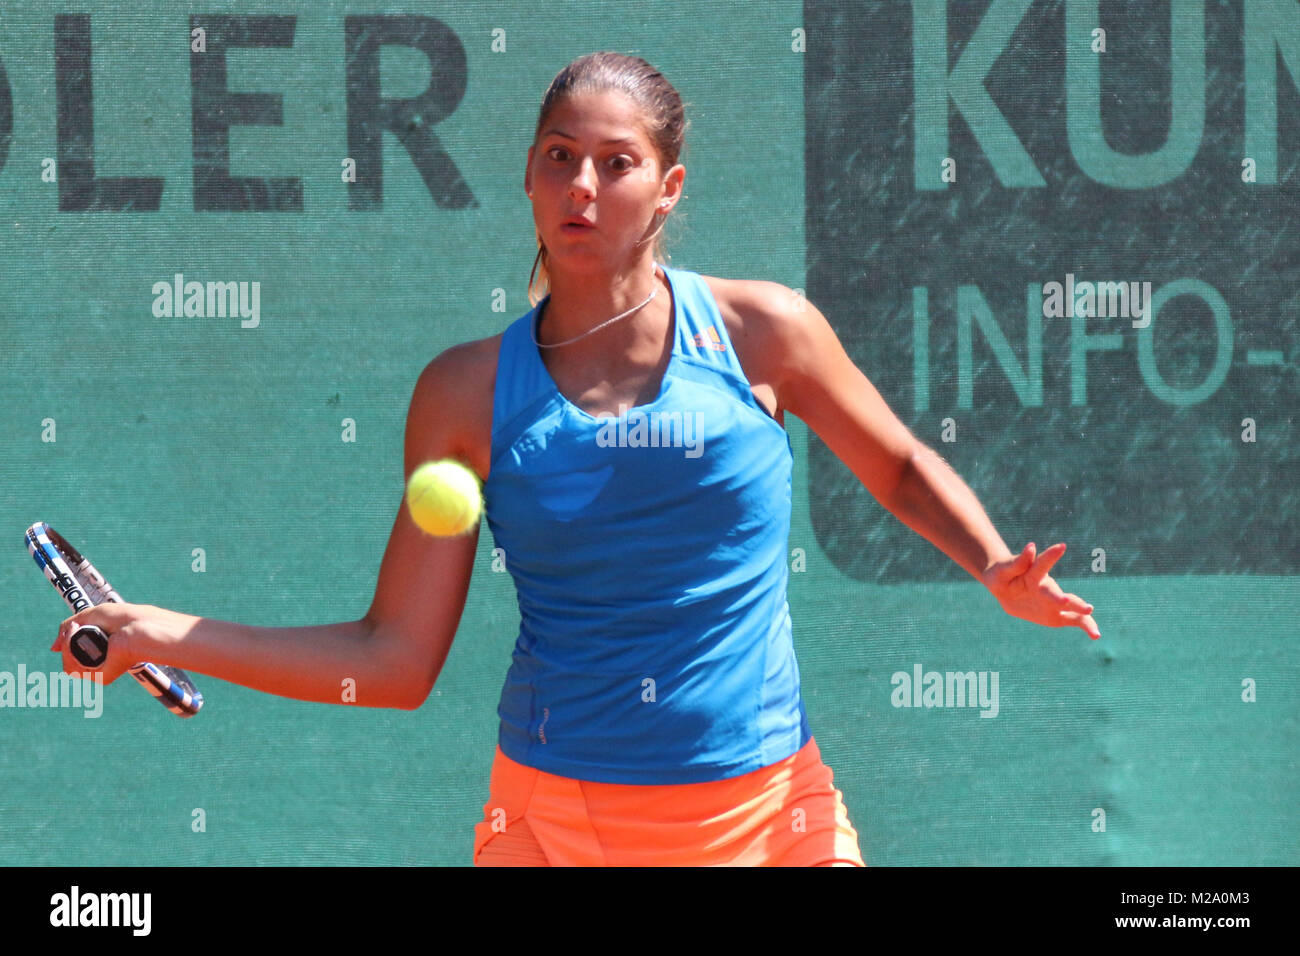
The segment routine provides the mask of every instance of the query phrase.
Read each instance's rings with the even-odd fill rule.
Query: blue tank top
[[[617,417],[594,417],[562,396],[529,335],[545,302],[508,326],[501,340],[494,395],[490,472],[484,490],[486,520],[517,588],[520,628],[499,705],[501,751],[518,763],[565,777],[609,783],[668,784],[719,780],[756,770],[795,754],[811,737],[800,691],[787,599],[792,453],[786,430],[755,400],[708,285],[697,273],[666,267],[673,298],[673,348],[658,397],[648,405],[620,406]]]

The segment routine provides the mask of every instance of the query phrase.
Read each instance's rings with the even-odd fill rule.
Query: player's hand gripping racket
[[[26,532],[27,546],[35,561],[74,613],[89,607],[122,600],[95,567],[45,522],[36,522]],[[180,669],[143,662],[129,667],[128,672],[169,710],[181,717],[193,717],[203,706],[203,698],[186,673]],[[98,667],[107,658],[108,638],[102,630],[93,626],[83,626],[70,637],[70,649],[74,657],[87,667]]]

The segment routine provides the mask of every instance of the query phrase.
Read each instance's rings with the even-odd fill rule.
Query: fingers
[[[1095,607],[1077,595],[1063,592],[1053,579],[1044,575],[1043,579],[1059,605],[1063,614],[1069,617],[1071,622],[1087,631],[1092,639],[1097,639],[1101,636],[1095,621],[1090,616]],[[1059,543],[1043,553],[1040,559],[1049,567],[1056,562],[1065,551],[1067,546],[1063,543]]]
[[[1039,555],[1032,568],[1027,574],[1032,584],[1036,583],[1044,578],[1055,564],[1066,551],[1066,543],[1060,542],[1048,548]]]
[[[63,672],[72,675],[81,676],[87,679],[92,679],[95,672],[101,670],[106,660],[98,666],[91,666],[82,663],[73,655],[70,646],[65,645],[61,651],[61,665]]]
[[[1084,630],[1092,640],[1098,640],[1101,636],[1099,628],[1091,614],[1071,612],[1061,612],[1061,626],[1077,626]]]
[[[1079,626],[1088,633],[1090,638],[1095,640],[1100,638],[1100,631],[1095,621],[1091,616],[1094,606],[1077,595],[1064,593],[1052,578],[1047,578],[1046,582],[1055,593],[1053,595],[1059,606],[1063,625]],[[1058,547],[1064,552],[1065,545],[1061,544],[1044,553],[1045,558]]]
[[[129,642],[135,627],[129,622],[118,625],[113,633],[99,621],[99,617],[87,615],[84,610],[74,615],[65,622],[66,629],[56,641],[56,650],[60,654],[62,671],[70,675],[92,680],[98,675],[105,685],[114,682],[131,664]],[[72,650],[71,639],[78,626],[92,624],[104,630],[109,639],[106,659],[97,665],[88,665],[77,659]],[[111,614],[107,615],[110,620],[122,617],[121,613]]]
[[[90,625],[99,626],[110,638],[114,632],[130,623],[136,616],[133,605],[114,602],[83,609],[63,621],[60,626],[57,637],[51,647],[51,651],[60,651],[65,647],[68,639],[73,632],[80,627]]]
[[[1062,592],[1056,595],[1056,600],[1061,606],[1062,610],[1067,611],[1084,614],[1090,614],[1094,608],[1091,604],[1074,594],[1067,594]]]
[[[1026,573],[1033,564],[1035,557],[1035,545],[1031,541],[1002,573],[1002,579],[1007,581]]]

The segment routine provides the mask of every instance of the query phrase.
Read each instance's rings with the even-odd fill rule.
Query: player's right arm
[[[404,482],[422,461],[446,457],[464,458],[464,424],[457,410],[465,408],[466,375],[473,370],[460,346],[435,358],[421,373],[411,400],[405,431],[403,482],[395,522],[382,562],[371,608],[358,621],[297,627],[250,626],[184,614],[149,605],[118,603],[88,608],[65,620],[52,650],[62,653],[65,671],[90,672],[71,656],[67,640],[75,625],[95,624],[110,635],[108,658],[99,669],[110,682],[135,661],[150,660],[282,696],[326,703],[413,709],[425,700],[449,652],[465,603],[479,531],[455,538],[435,538],[422,533],[412,522],[404,505]]]
[[[404,708],[413,709],[421,705],[431,691],[445,661],[461,619],[470,583],[480,526],[463,536],[434,538],[416,527],[404,502],[405,484],[421,463],[452,457],[472,467],[472,457],[467,453],[466,423],[458,411],[467,407],[465,398],[484,383],[471,380],[477,373],[466,346],[457,346],[441,354],[420,374],[409,409],[405,435],[403,485],[395,524],[382,562],[373,602],[364,619],[381,641],[403,664]]]

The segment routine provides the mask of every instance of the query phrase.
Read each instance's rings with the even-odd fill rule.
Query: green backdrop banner
[[[667,229],[673,265],[710,275],[780,281],[819,305],[893,409],[967,478],[1011,546],[1068,541],[1056,578],[1096,605],[1101,642],[1006,617],[982,588],[881,508],[798,419],[787,418],[796,460],[790,599],[807,709],[871,864],[1295,864],[1300,858],[1297,818],[1296,329],[1300,267],[1300,5],[1293,0],[1199,3],[910,2],[389,5],[279,0],[252,14],[236,3],[8,3],[0,33],[0,397],[1,585],[10,616],[0,653],[0,864],[468,864],[496,738],[496,705],[519,622],[513,587],[484,530],[460,632],[434,692],[417,712],[294,702],[198,675],[208,705],[193,721],[176,720],[127,680],[105,689],[99,716],[33,694],[59,665],[47,649],[66,611],[26,554],[20,532],[42,519],[83,548],[128,600],[247,624],[289,626],[356,620],[366,611],[402,492],[402,431],[412,386],[427,361],[452,344],[495,334],[529,308],[525,290],[535,246],[522,172],[542,92],[574,56],[608,48],[654,62],[688,101],[687,193]],[[1090,302],[1080,283],[1125,283],[1105,290]],[[969,678],[974,695],[960,702],[947,691]]]
[[[1109,4],[1005,2],[947,5],[940,0],[893,3],[862,1],[810,7],[806,84],[809,298],[833,309],[856,358],[908,423],[977,487],[1018,489],[991,497],[1000,524],[1017,535],[1059,537],[1119,574],[1296,574],[1300,461],[1294,436],[1300,273],[1296,168],[1300,134],[1300,6],[1293,2]],[[837,566],[857,578],[885,581],[965,577],[961,568],[908,545],[909,530],[862,499],[868,497],[819,442],[813,453],[812,509],[819,540]],[[877,40],[864,56],[861,38]]]

